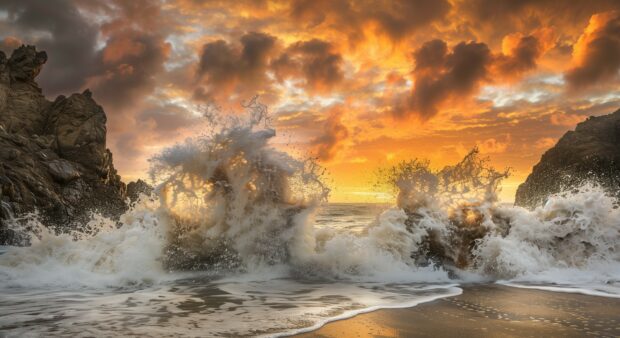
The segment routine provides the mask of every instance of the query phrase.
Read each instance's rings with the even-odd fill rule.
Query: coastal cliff
[[[35,79],[47,60],[47,55],[33,46],[20,46],[9,58],[0,50],[0,244],[15,242],[14,233],[10,230],[9,219],[31,212],[38,212],[41,219],[48,226],[69,227],[86,218],[92,210],[107,216],[116,216],[126,209],[126,187],[114,167],[111,152],[106,147],[106,113],[93,99],[89,90],[67,96],[59,96],[52,103],[45,98]]]
[[[550,195],[573,189],[587,182],[600,185],[608,190],[610,194],[620,197],[620,109],[608,115],[589,118],[585,121],[578,124],[574,131],[569,131],[560,138],[556,145],[544,153],[539,163],[534,166],[532,172],[524,183],[518,187],[515,200],[515,205],[531,208],[538,206],[544,203]]]

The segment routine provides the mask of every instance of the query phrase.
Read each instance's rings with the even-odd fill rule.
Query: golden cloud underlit
[[[49,97],[89,88],[108,114],[108,142],[121,175],[131,179],[146,174],[148,158],[165,147],[201,131],[201,109],[208,105],[219,105],[223,111],[240,111],[240,104],[257,94],[268,105],[279,134],[273,146],[316,158],[327,168],[333,189],[332,201],[384,202],[390,199],[389,193],[373,190],[372,180],[378,168],[416,157],[429,159],[435,168],[454,163],[475,146],[498,168],[511,167],[514,175],[503,185],[502,199],[512,201],[517,185],[523,181],[542,153],[556,142],[558,138],[588,116],[609,113],[620,106],[620,15],[617,0],[574,1],[450,0],[425,1],[315,0],[273,1],[161,0],[115,1],[91,0],[59,1],[52,4],[8,0],[0,3],[0,48],[6,52],[19,43],[31,43],[47,51],[51,59],[39,78]]]

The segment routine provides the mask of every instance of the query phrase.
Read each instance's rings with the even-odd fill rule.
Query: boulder
[[[68,161],[63,159],[54,160],[47,162],[48,171],[57,182],[64,183],[72,182],[71,181],[80,177],[80,173],[76,167],[72,163]]]
[[[558,141],[556,145],[544,153],[539,163],[534,166],[532,172],[523,184],[518,187],[515,200],[515,204],[523,207],[534,208],[545,203],[550,195],[572,190],[588,182],[597,184],[607,189],[610,194],[616,197],[620,197],[620,109],[612,114],[589,118],[585,121],[578,124],[574,131],[569,131]]]

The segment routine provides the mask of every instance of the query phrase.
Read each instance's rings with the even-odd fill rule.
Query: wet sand
[[[463,286],[463,294],[455,297],[446,298],[404,309],[385,309],[330,323],[315,331],[295,336],[298,337],[461,337],[620,337],[620,299],[596,296],[516,288],[498,285]]]

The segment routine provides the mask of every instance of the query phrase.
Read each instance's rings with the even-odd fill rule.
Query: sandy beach
[[[332,322],[315,331],[299,335],[295,337],[531,337],[620,337],[620,299],[587,295],[516,288],[498,285],[463,286],[463,293],[455,297],[445,298],[406,309],[387,309],[359,315],[349,319]]]

